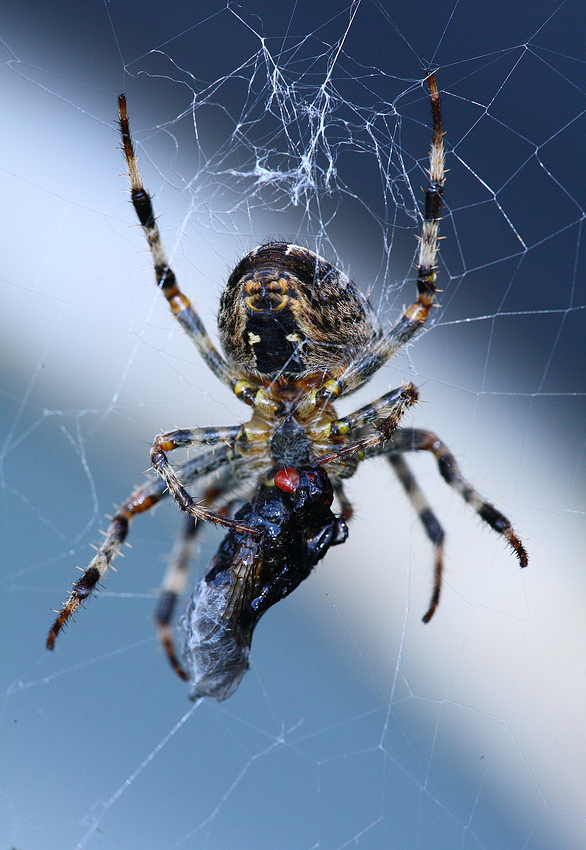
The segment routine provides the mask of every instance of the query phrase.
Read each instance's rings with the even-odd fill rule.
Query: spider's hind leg
[[[157,284],[166,298],[175,317],[191,340],[208,366],[221,382],[233,389],[239,378],[230,367],[214,346],[197,312],[179,287],[163,245],[150,195],[144,188],[130,132],[125,95],[120,95],[118,99],[122,148],[126,162],[130,187],[131,200],[149,246],[154,267]]]

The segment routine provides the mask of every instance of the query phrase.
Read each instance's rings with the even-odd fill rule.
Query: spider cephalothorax
[[[434,588],[424,621],[429,622],[438,605],[441,588],[444,532],[408,467],[405,454],[423,451],[434,455],[441,475],[492,529],[503,535],[524,567],[528,556],[510,521],[465,481],[451,452],[433,432],[400,426],[405,413],[418,399],[417,387],[407,384],[340,418],[333,403],[361,386],[423,327],[434,304],[439,223],[444,183],[443,131],[438,92],[433,74],[428,77],[433,134],[417,264],[417,298],[388,330],[383,332],[367,299],[347,276],[307,248],[282,242],[266,243],[247,254],[231,273],[220,302],[218,325],[225,357],[214,347],[197,312],[178,286],[160,239],[150,196],[143,187],[131,139],[124,95],[119,98],[120,127],[133,204],[151,250],[156,279],[173,313],[216,377],[253,411],[250,420],[242,425],[176,430],[155,437],[150,458],[158,477],[139,487],[116,511],[101,545],[54,622],[46,643],[51,649],[60,630],[105,575],[124,542],[132,519],[170,493],[188,518],[163,584],[155,622],[172,666],[182,678],[189,678],[175,653],[170,625],[177,598],[184,588],[198,519],[228,527],[228,534],[209,570],[197,587],[183,622],[184,656],[193,685],[192,696],[205,695],[224,700],[236,688],[246,668],[252,630],[261,614],[305,578],[332,545],[343,542],[352,508],[342,486],[365,458],[384,457],[397,475],[435,550]],[[179,466],[171,466],[167,454],[190,446],[196,455]],[[332,493],[336,497],[340,515],[331,512]]]

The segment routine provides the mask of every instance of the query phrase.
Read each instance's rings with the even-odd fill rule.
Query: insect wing
[[[227,698],[235,691],[247,669],[254,621],[247,613],[251,608],[256,576],[260,567],[262,556],[260,539],[230,532],[227,536],[219,552],[206,573],[199,582],[179,625],[184,635],[183,654],[192,682],[191,698],[209,696],[221,701]],[[226,548],[234,555],[226,568],[222,556],[226,557]]]

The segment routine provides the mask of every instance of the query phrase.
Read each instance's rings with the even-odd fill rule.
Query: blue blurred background
[[[3,3],[3,95],[2,451],[2,767],[0,771],[0,842],[8,848],[286,848],[576,848],[586,834],[585,753],[584,388],[584,10],[579,2],[530,4],[336,3],[148,3],[39,4]],[[229,702],[191,705],[158,648],[150,622],[157,589],[180,517],[172,504],[136,521],[125,557],[49,655],[44,648],[46,630],[111,510],[141,479],[153,436],[161,429],[238,423],[247,411],[211,377],[176,327],[157,291],[128,200],[115,126],[116,94],[126,91],[146,187],[153,193],[164,237],[182,284],[212,332],[221,284],[240,255],[268,236],[284,236],[320,250],[351,273],[389,321],[413,295],[414,207],[424,181],[429,136],[425,68],[436,68],[443,99],[448,167],[441,261],[442,308],[431,331],[342,407],[346,413],[408,379],[419,383],[422,401],[411,421],[436,431],[461,459],[465,472],[513,521],[527,542],[531,566],[521,574],[513,558],[442,483],[430,458],[413,458],[413,466],[447,530],[445,591],[433,623],[421,625],[431,586],[431,552],[399,487],[383,464],[364,467],[348,489],[357,507],[347,544],[332,551],[308,581],[264,618],[255,635],[252,669]],[[338,143],[335,182],[346,190],[290,204],[291,179],[257,192],[248,173],[258,150],[286,151],[279,118],[267,122],[266,69],[274,58],[282,73],[273,110],[298,110],[289,141],[303,138],[311,102],[341,42],[331,77],[342,99],[327,130]],[[362,148],[366,134],[347,146],[350,103],[375,118],[371,138],[381,142],[379,159]],[[221,539],[211,531],[201,545],[200,570]],[[258,163],[285,170],[294,160],[276,154]],[[206,94],[193,131],[192,92]]]

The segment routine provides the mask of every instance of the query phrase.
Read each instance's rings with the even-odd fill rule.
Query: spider
[[[52,650],[57,634],[104,577],[125,540],[132,520],[170,494],[188,517],[163,583],[155,620],[161,642],[176,673],[193,684],[192,696],[207,695],[224,700],[237,686],[247,666],[252,631],[261,614],[300,583],[333,544],[344,542],[352,508],[342,485],[365,459],[382,456],[390,463],[417,514],[434,550],[434,586],[423,622],[431,621],[441,594],[444,532],[404,459],[409,452],[431,452],[442,476],[489,526],[503,536],[525,568],[528,554],[508,519],[466,482],[452,453],[433,432],[399,426],[404,413],[417,401],[418,391],[412,383],[393,390],[347,416],[339,417],[333,403],[358,389],[399,350],[411,342],[425,324],[435,302],[438,234],[445,175],[442,115],[434,73],[427,76],[432,118],[432,140],[417,263],[417,297],[390,329],[383,331],[367,298],[345,274],[307,248],[281,242],[268,242],[246,254],[230,275],[220,300],[218,326],[223,355],[214,347],[196,310],[180,289],[163,247],[150,196],[144,189],[130,133],[125,96],[119,96],[119,122],[130,187],[131,200],[150,248],[157,282],[174,315],[210,369],[253,412],[249,421],[239,425],[169,431],[154,438],[150,460],[158,476],[137,488],[115,512],[96,555],[73,588],[49,632],[46,645]],[[188,675],[175,653],[170,626],[175,605],[186,584],[188,565],[199,519],[227,527],[229,533],[196,590],[181,624]],[[172,467],[167,454],[187,446],[196,449],[195,457]],[[233,660],[223,663],[216,651],[219,643]],[[329,508],[334,494],[342,514],[337,518]],[[311,479],[315,498],[307,496]],[[197,499],[187,491],[194,483]]]

